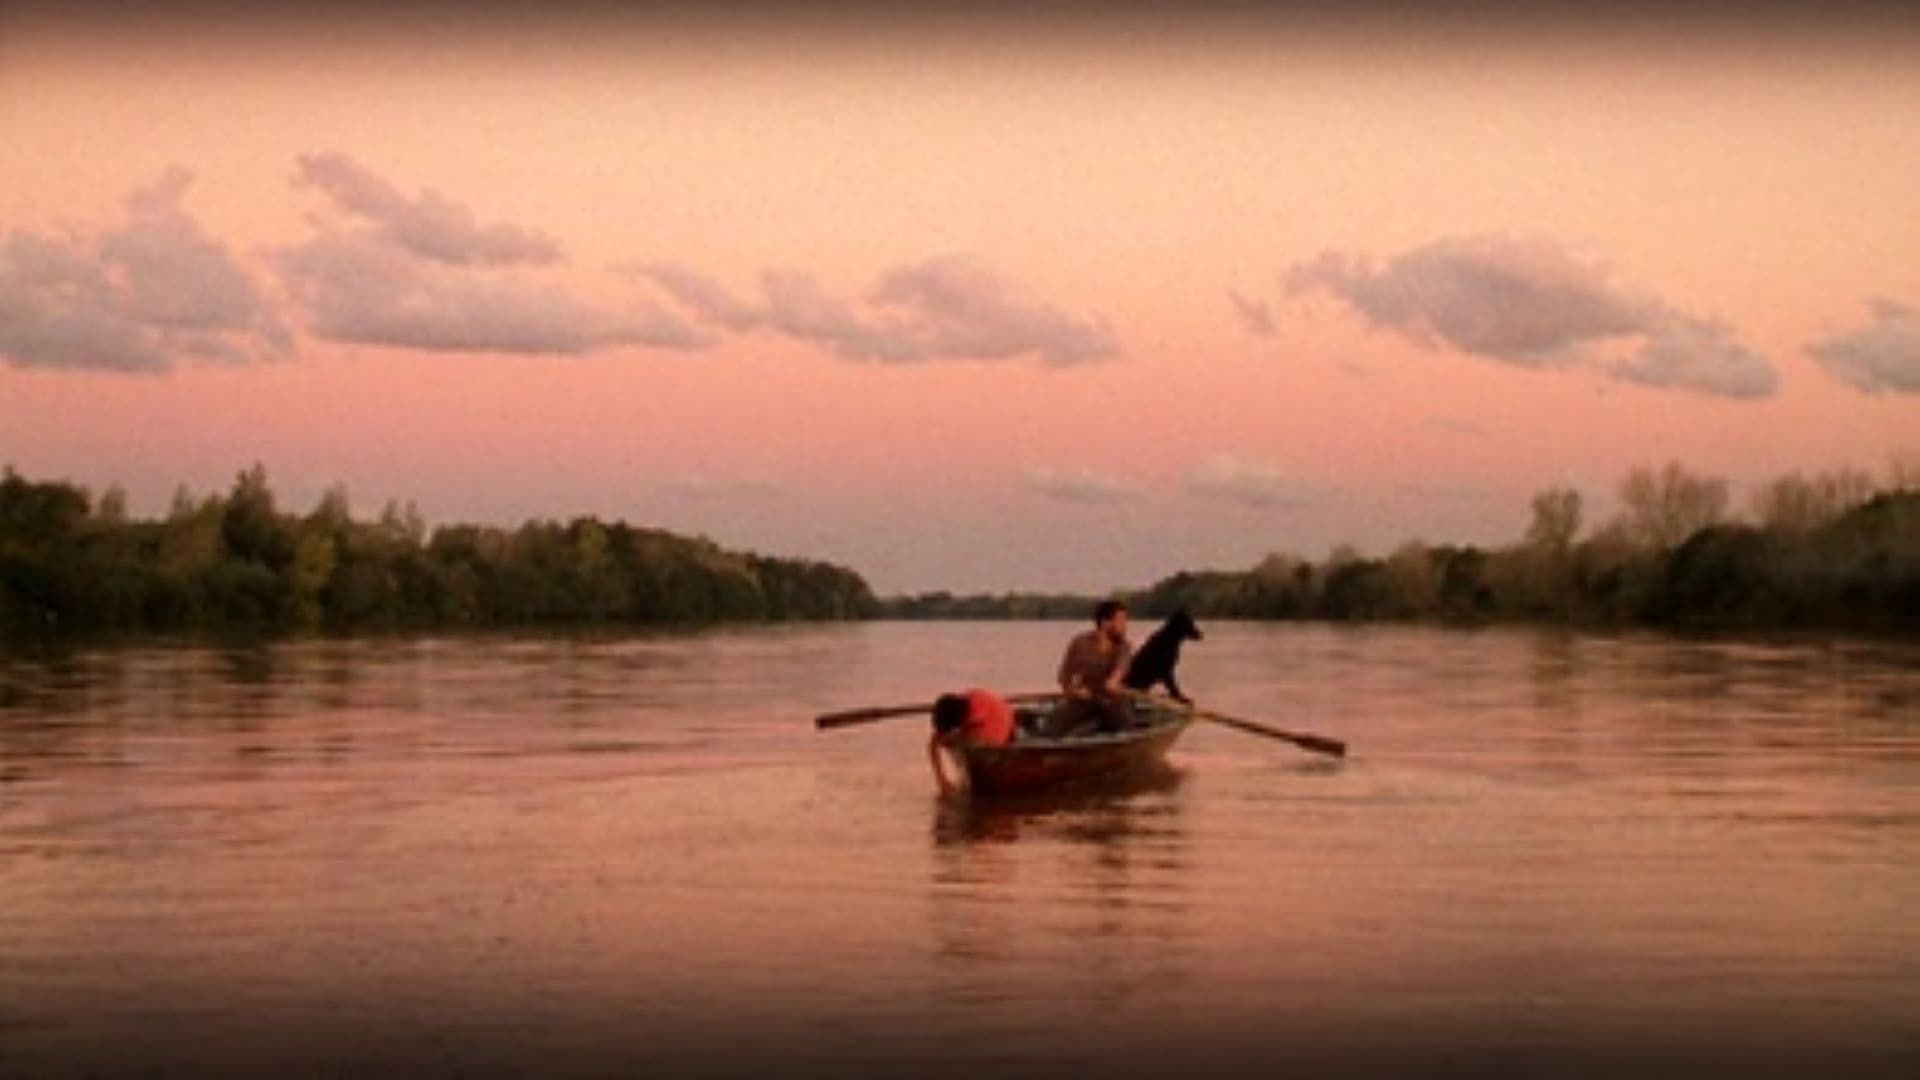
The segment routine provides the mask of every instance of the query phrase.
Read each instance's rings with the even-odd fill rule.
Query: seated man
[[[1117,731],[1125,726],[1129,715],[1126,691],[1122,682],[1133,652],[1127,637],[1127,609],[1122,601],[1107,600],[1096,606],[1093,629],[1075,636],[1069,643],[1058,670],[1059,685],[1068,698],[1055,711],[1050,734],[1061,738],[1096,724],[1101,731]]]

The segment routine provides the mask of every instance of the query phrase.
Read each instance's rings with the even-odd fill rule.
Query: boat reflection
[[[1109,779],[1097,785],[1025,792],[939,796],[935,801],[932,834],[937,847],[1014,841],[1025,832],[1083,844],[1121,841],[1138,831],[1157,831],[1186,778],[1184,770],[1163,763],[1151,768]]]
[[[946,1008],[1008,1048],[1051,1045],[1058,1029],[1031,1008],[1030,986],[1066,982],[1063,999],[1103,1015],[1185,980],[1184,939],[1189,935],[1191,858],[1185,771],[1166,765],[1094,788],[937,800],[933,809],[928,890],[929,970]]]

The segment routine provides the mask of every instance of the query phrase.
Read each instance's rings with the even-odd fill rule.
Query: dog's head
[[[1179,640],[1203,640],[1203,635],[1188,611],[1180,608],[1171,615],[1164,626]]]

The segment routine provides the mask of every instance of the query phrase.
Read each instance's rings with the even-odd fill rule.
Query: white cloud
[[[711,341],[674,313],[645,302],[614,308],[579,297],[559,277],[559,248],[538,232],[513,226],[476,224],[471,212],[434,194],[407,201],[384,181],[340,154],[301,157],[302,180],[321,188],[348,220],[324,217],[314,220],[314,233],[305,243],[277,252],[273,258],[288,289],[307,309],[313,334],[330,341],[431,350],[576,355],[606,346],[641,346],[680,350],[698,349]]]
[[[847,359],[901,362],[952,360],[1004,360],[1030,356],[1055,367],[1107,359],[1120,353],[1118,341],[1103,319],[1075,317],[1031,298],[991,269],[971,259],[945,255],[887,271],[859,303],[833,294],[809,273],[772,269],[760,275],[761,301],[745,300],[693,269],[666,263],[647,267],[642,272],[702,321],[738,333],[766,327],[791,338],[818,344]]]
[[[100,235],[49,237],[14,229],[0,244],[0,356],[19,366],[134,372],[165,372],[183,359],[234,362],[283,358],[291,353],[291,340],[246,269],[180,205],[192,176],[174,168],[152,186],[135,192],[126,200],[127,221]]]
[[[641,268],[639,272],[656,282],[677,301],[692,310],[699,319],[715,323],[731,331],[740,332],[756,329],[766,321],[767,313],[738,298],[720,284],[692,269],[672,264],[657,264]]]
[[[793,337],[830,346],[842,355],[857,359],[907,360],[920,358],[898,343],[888,341],[877,328],[869,325],[845,302],[833,296],[811,275],[796,271],[769,271],[762,274],[762,285],[768,299],[767,320],[776,330]]]
[[[1218,453],[1204,460],[1191,471],[1188,478],[1188,489],[1197,495],[1264,509],[1297,509],[1325,502],[1328,493],[1292,481],[1277,467],[1267,462],[1242,457],[1232,453]]]
[[[1498,362],[1528,368],[1574,368],[1594,370],[1618,380],[1736,398],[1764,397],[1775,391],[1778,381],[1770,361],[1739,343],[1724,326],[1674,309],[1654,296],[1624,290],[1613,282],[1610,267],[1593,255],[1541,238],[1474,236],[1443,239],[1398,255],[1380,267],[1365,258],[1331,251],[1291,268],[1283,277],[1290,294],[1322,290],[1346,302],[1371,323],[1428,347],[1448,347]],[[1637,353],[1624,362],[1609,358],[1609,351],[1637,345]]]
[[[707,340],[672,313],[639,305],[627,311],[608,310],[575,297],[556,281],[528,278],[515,271],[451,266],[415,258],[370,235],[323,231],[304,244],[278,253],[275,259],[288,289],[310,313],[312,333],[328,341],[440,351],[577,354],[608,346],[635,345],[684,350],[701,347]]]
[[[1016,287],[983,265],[967,258],[947,256],[896,269],[884,276],[872,295],[873,303],[891,314],[886,337],[908,343],[903,351],[921,358],[1001,359],[1031,353],[1048,365],[1063,366],[1117,356],[1119,345],[1103,320],[1080,320],[1024,296]]]
[[[560,259],[559,244],[540,231],[504,223],[480,225],[470,209],[430,190],[411,198],[345,154],[329,152],[302,156],[296,161],[299,181],[322,190],[342,213],[369,221],[398,247],[426,259],[458,265],[550,264]]]
[[[1047,497],[1065,502],[1095,505],[1107,505],[1137,502],[1144,496],[1142,490],[1132,483],[1085,470],[1059,470],[1035,467],[1025,471],[1024,480],[1028,488]]]
[[[1806,351],[1833,376],[1866,393],[1920,393],[1920,318],[1913,308],[1889,299],[1875,299],[1870,305],[1872,320],[1868,325],[1809,345]]]
[[[1611,373],[1620,380],[1649,386],[1688,389],[1711,395],[1739,399],[1757,399],[1772,395],[1778,389],[1778,376],[1771,364],[1763,357],[1732,339],[1725,327],[1717,323],[1675,315],[1653,330],[1639,352],[1630,360],[1610,367]]]

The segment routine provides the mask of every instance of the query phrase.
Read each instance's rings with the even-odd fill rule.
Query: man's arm
[[[1112,668],[1102,688],[1103,693],[1112,696],[1124,696],[1125,692],[1124,679],[1132,660],[1133,650],[1129,642],[1118,645]]]
[[[1077,652],[1078,638],[1071,640],[1063,654],[1057,674],[1057,681],[1063,692],[1071,696],[1084,696],[1084,690],[1079,687]]]

